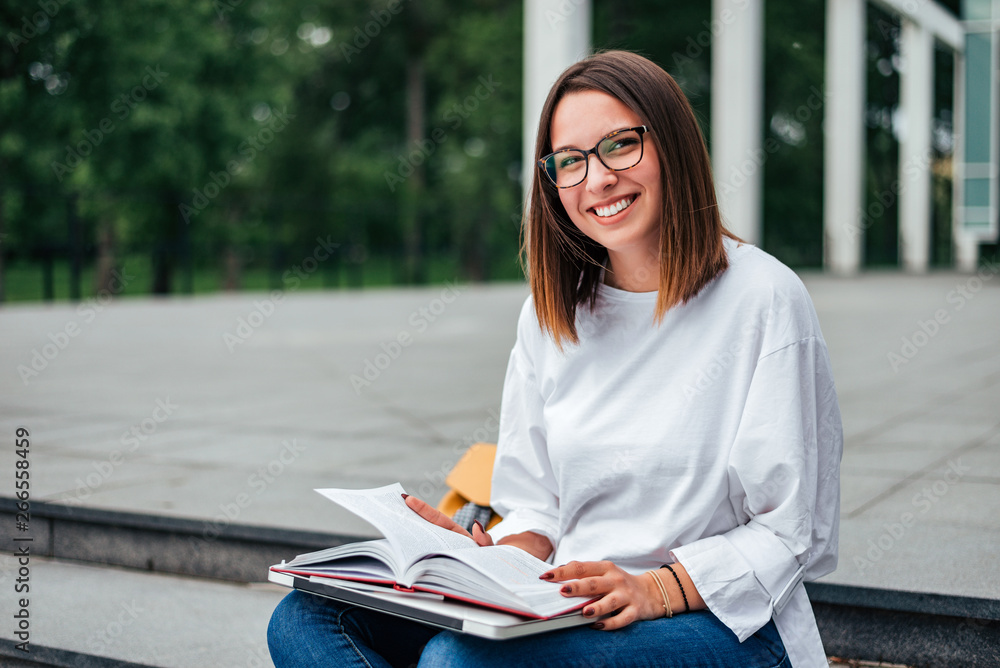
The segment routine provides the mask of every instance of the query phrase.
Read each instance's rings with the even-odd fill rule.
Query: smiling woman
[[[738,666],[749,668],[822,668],[827,663],[803,583],[836,568],[842,427],[828,354],[810,298],[798,277],[774,258],[728,234],[720,222],[707,152],[690,107],[672,78],[648,59],[621,51],[597,54],[568,68],[556,83],[544,105],[535,152],[537,169],[524,222],[531,295],[522,308],[504,383],[489,505],[504,519],[486,532],[479,525],[470,532],[412,496],[405,503],[428,521],[471,537],[481,549],[510,545],[555,565],[541,575],[567,596],[588,596],[581,614],[593,624],[499,642],[430,628],[290,593],[273,615],[268,637],[275,665],[464,667],[549,666]]]
[[[525,241],[531,284],[541,323],[558,340],[576,341],[574,318],[577,302],[593,299],[600,282],[637,292],[658,291],[657,316],[690,298],[727,266],[722,237],[736,238],[723,228],[716,204],[710,161],[691,106],[671,76],[649,60],[626,52],[608,52],[571,66],[553,86],[542,110],[536,145],[536,159],[545,164],[535,173]],[[607,144],[621,128],[635,132],[639,137],[630,136],[624,159],[606,158],[615,146]],[[578,149],[599,142],[588,154]],[[556,156],[572,160],[556,165]]]

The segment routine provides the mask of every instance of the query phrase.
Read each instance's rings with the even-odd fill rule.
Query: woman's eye
[[[572,166],[580,160],[579,156],[573,156],[567,156],[560,159],[559,158],[558,165],[559,168],[567,168]]]
[[[609,144],[608,151],[611,152],[620,151],[631,147],[639,143],[633,138],[629,137],[629,138],[616,139]]]

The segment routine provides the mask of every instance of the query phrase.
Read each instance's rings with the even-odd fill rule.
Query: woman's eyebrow
[[[614,128],[603,134],[598,138],[597,142],[605,138],[609,135],[624,129],[631,127],[632,126],[626,124],[626,125],[617,126]],[[552,152],[556,152],[568,149],[575,149],[582,150],[579,146],[567,144],[552,148]]]
[[[568,149],[577,149],[580,147],[570,144],[564,144],[553,148],[553,152],[556,152]]]

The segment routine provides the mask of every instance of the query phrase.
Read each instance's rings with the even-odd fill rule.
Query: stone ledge
[[[813,608],[825,650],[829,655],[926,668],[980,668],[1000,665],[1000,621],[984,620],[855,606],[837,605],[814,601]]]
[[[16,642],[10,639],[0,638],[0,664],[7,668],[156,668],[147,664],[127,662],[83,653],[30,644],[30,651],[26,653],[15,648]]]
[[[126,567],[144,570],[243,582],[266,581],[268,566],[299,554],[355,541],[360,537],[234,524],[223,526],[207,521],[80,507],[35,501],[31,503],[31,531],[16,537],[31,537],[31,555]],[[12,545],[16,499],[0,496],[0,541]]]
[[[962,618],[972,618],[990,621],[1000,621],[1000,600],[917,592],[912,592],[820,582],[805,583],[811,602],[828,604],[843,607],[867,608]]]

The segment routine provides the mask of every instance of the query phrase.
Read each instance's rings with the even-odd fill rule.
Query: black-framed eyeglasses
[[[580,184],[586,179],[589,169],[589,155],[594,153],[604,166],[613,171],[623,171],[633,168],[641,161],[643,154],[643,135],[650,131],[643,125],[635,127],[621,129],[610,133],[604,137],[590,150],[574,149],[564,149],[548,155],[537,161],[539,167],[557,188],[569,188]]]

